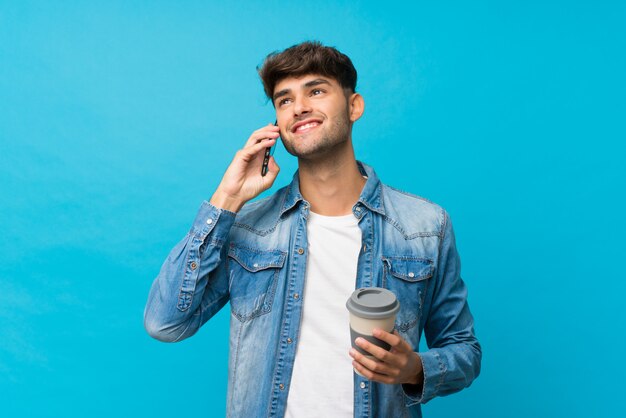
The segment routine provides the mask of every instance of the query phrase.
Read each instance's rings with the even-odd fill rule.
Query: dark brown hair
[[[257,70],[261,78],[266,96],[271,100],[276,84],[287,77],[297,77],[309,74],[319,74],[337,80],[342,87],[352,93],[356,91],[357,73],[349,57],[332,47],[327,47],[316,41],[306,41],[288,48],[281,52],[277,51],[269,54]]]

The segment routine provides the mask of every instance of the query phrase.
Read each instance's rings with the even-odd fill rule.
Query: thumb
[[[267,171],[266,178],[272,183],[273,183],[277,176],[280,170],[280,168],[277,164],[273,156],[270,156],[268,163],[268,173]]]

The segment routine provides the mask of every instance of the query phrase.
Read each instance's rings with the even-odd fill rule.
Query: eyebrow
[[[327,80],[322,78],[318,78],[313,80],[312,80],[302,85],[303,88],[307,88],[319,85],[326,84],[330,85],[330,82]],[[277,92],[273,95],[273,100],[275,101],[279,98],[288,94],[291,92],[291,89],[284,89]]]

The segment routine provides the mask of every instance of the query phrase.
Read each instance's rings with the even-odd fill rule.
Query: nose
[[[311,112],[311,109],[310,104],[308,98],[304,96],[299,96],[301,97],[297,97],[293,100],[295,100],[293,108],[294,112],[294,116],[298,117],[302,115],[302,114],[306,114]]]

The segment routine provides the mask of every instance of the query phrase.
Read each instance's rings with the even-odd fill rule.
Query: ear
[[[350,121],[353,122],[357,121],[362,115],[364,111],[364,100],[362,96],[358,93],[353,93],[349,98],[349,107]]]

